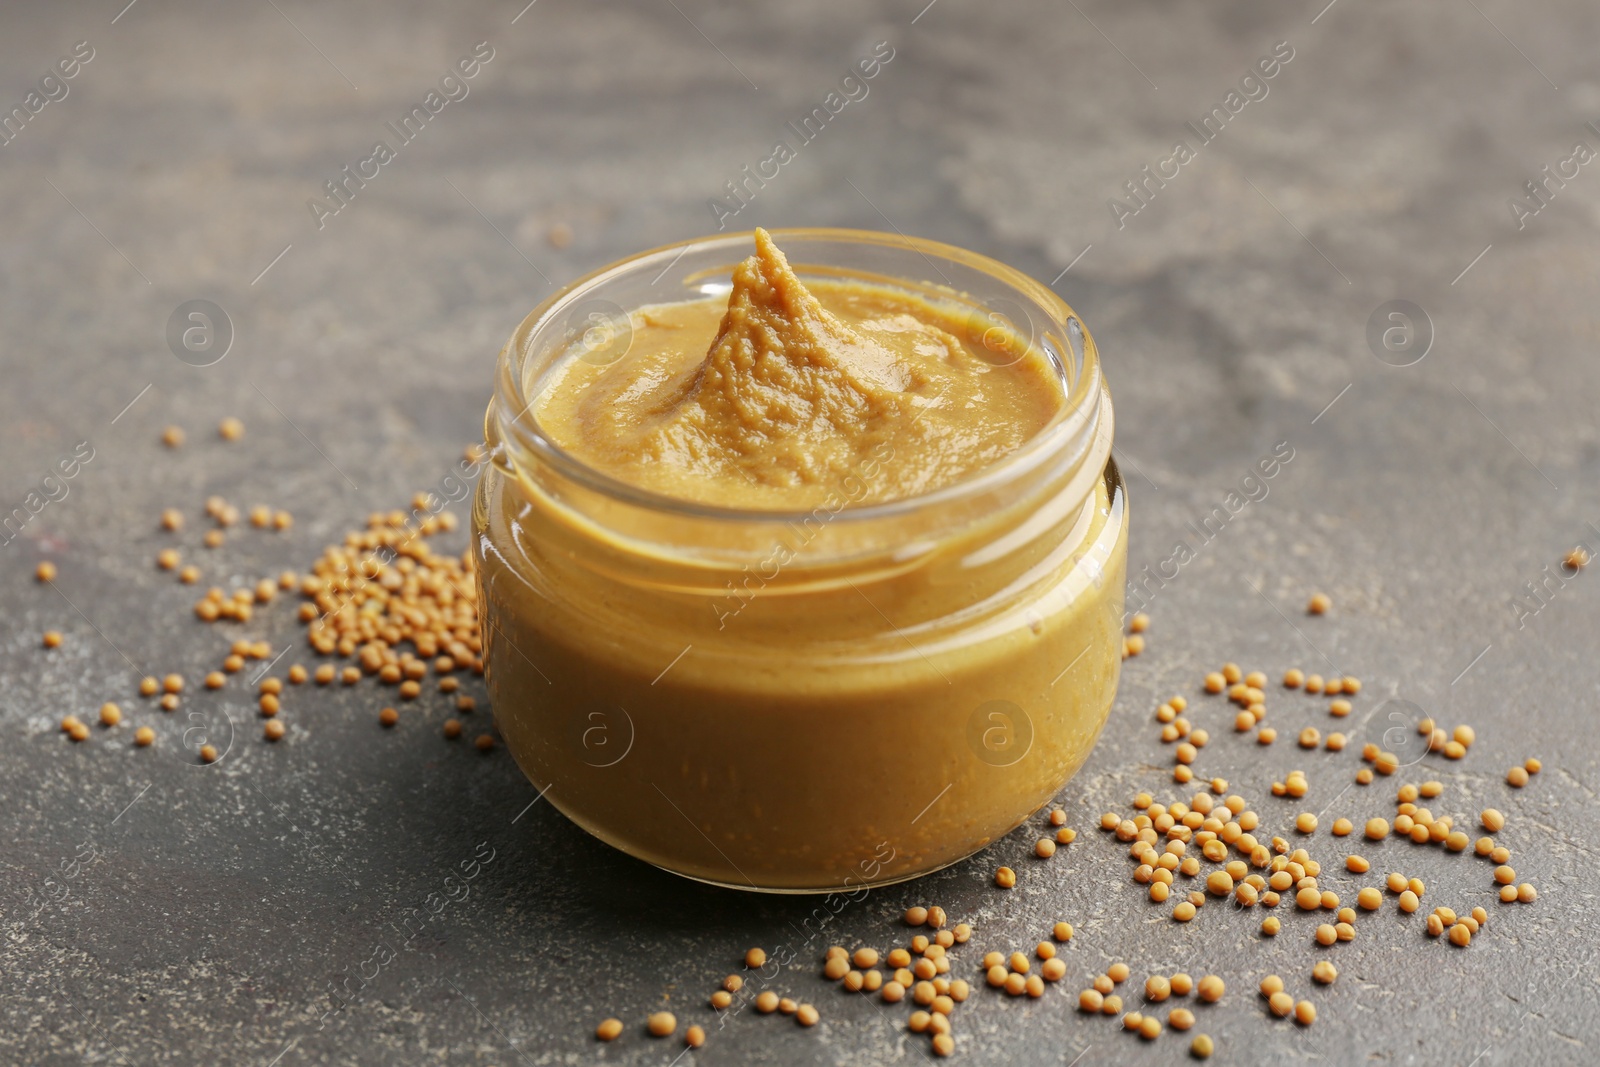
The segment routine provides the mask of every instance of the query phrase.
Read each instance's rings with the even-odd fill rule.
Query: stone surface
[[[958,967],[990,948],[1028,948],[1060,917],[1075,924],[1068,980],[1033,1002],[978,989],[957,1014],[958,1056],[980,1063],[1171,1063],[1188,1045],[1172,1030],[1151,1045],[1072,1009],[1077,990],[1107,965],[1224,976],[1228,996],[1198,1012],[1224,1063],[1593,1063],[1598,943],[1583,909],[1596,850],[1596,577],[1548,579],[1542,601],[1523,598],[1576,542],[1600,549],[1595,357],[1600,177],[1584,166],[1519,225],[1508,201],[1581,142],[1600,148],[1594,4],[1374,4],[843,3],[491,4],[208,4],[12,5],[0,41],[0,106],[11,109],[81,40],[94,55],[0,150],[1,489],[9,512],[85,440],[94,456],[3,549],[0,589],[0,1060],[19,1063],[670,1063],[680,1046],[644,1037],[643,1016],[663,1005],[712,1029],[699,1063],[916,1063],[928,1050],[899,1007],[847,996],[818,977],[828,944],[891,946],[907,904],[936,901],[979,930]],[[187,614],[194,593],[153,569],[159,508],[197,509],[208,493],[291,508],[289,532],[236,531],[222,550],[200,549],[198,520],[178,539],[218,585],[298,566],[366,514],[438,484],[478,432],[496,349],[524,312],[558,286],[627,252],[714,229],[710,201],[883,39],[894,58],[728,225],[837,225],[900,230],[965,245],[1055,280],[1104,348],[1134,512],[1132,567],[1158,569],[1184,538],[1195,557],[1150,590],[1150,650],[1129,663],[1106,737],[1060,799],[1082,836],[1048,863],[1029,857],[1035,826],[936,876],[854,900],[817,931],[817,900],[747,896],[693,885],[617,855],[552,812],[507,759],[441,740],[442,705],[422,701],[386,732],[370,685],[293,693],[286,741],[268,747],[241,683],[165,717],[132,695],[140,671],[184,671],[192,686],[228,638]],[[1213,903],[1186,927],[1149,902],[1096,819],[1140,790],[1177,797],[1151,711],[1223,661],[1362,676],[1342,756],[1293,748],[1299,726],[1337,727],[1313,700],[1272,698],[1277,745],[1252,746],[1198,698],[1193,718],[1213,732],[1199,769],[1226,777],[1277,828],[1301,808],[1357,818],[1390,813],[1396,783],[1432,775],[1447,783],[1436,813],[1505,810],[1514,865],[1542,894],[1534,906],[1499,906],[1484,861],[1394,841],[1362,846],[1375,875],[1349,877],[1324,830],[1313,843],[1341,897],[1394,868],[1427,880],[1426,905],[1487,906],[1491,921],[1466,951],[1430,939],[1387,903],[1350,944],[1315,950],[1307,917],[1287,913],[1275,942],[1255,933],[1261,916]],[[479,74],[320,231],[308,204],[481,41],[494,52]],[[746,1012],[719,1030],[704,998],[752,943],[794,954],[775,986],[819,1005],[817,1029]],[[1387,782],[1345,790],[1367,740],[1419,758],[1411,716],[1397,698],[1479,733],[1466,761],[1426,759]],[[174,359],[164,335],[173,308],[194,298],[225,307],[236,335],[225,359],[204,369]],[[1421,362],[1368,348],[1368,318],[1396,298],[1425,308],[1435,337]],[[1294,55],[1209,144],[1189,130],[1281,41]],[[1183,139],[1195,154],[1119,226],[1108,202]],[[1320,1007],[1312,1030],[1269,1018],[1253,988],[1270,971]],[[54,723],[118,699],[129,723],[73,746]],[[181,750],[192,709],[228,756],[201,768]],[[1188,529],[1240,486],[1256,498],[1209,540]],[[283,604],[248,626],[249,636],[301,647]],[[1312,776],[1305,803],[1271,799],[1266,787],[1295,766]],[[1263,489],[1245,477],[1281,441],[1295,456]],[[1537,754],[1547,769],[1520,793],[1502,783],[1506,767]],[[398,923],[433,894],[447,903],[409,940]],[[590,1034],[609,1013],[628,1023],[623,1039],[602,1048]],[[1328,618],[1301,614],[1313,588],[1334,597]],[[1311,986],[1317,958],[1337,960],[1337,985]],[[228,446],[213,431],[231,413],[249,432]],[[56,590],[30,577],[42,557],[61,566]],[[1016,891],[991,888],[998,863],[1022,872]],[[190,431],[180,452],[157,443],[169,421]],[[487,855],[463,897],[450,875]],[[161,733],[153,750],[127,743],[141,722]],[[327,991],[347,981],[354,998],[336,1013]],[[896,788],[892,765],[859,796]]]

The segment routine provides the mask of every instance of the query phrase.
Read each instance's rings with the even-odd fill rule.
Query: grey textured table
[[[1172,1032],[1150,1045],[1072,1007],[1086,977],[1110,963],[1223,975],[1231,992],[1200,1015],[1224,1062],[1594,1063],[1597,939],[1587,913],[1600,783],[1592,725],[1598,578],[1549,578],[1574,543],[1600,548],[1596,291],[1600,174],[1572,159],[1576,142],[1600,148],[1599,8],[1579,1],[1211,4],[721,3],[236,4],[11,4],[0,18],[0,106],[11,116],[0,151],[3,509],[25,508],[0,556],[0,1061],[20,1063],[669,1063],[681,1046],[644,1037],[641,1019],[661,1004],[711,1026],[705,995],[751,943],[798,954],[778,983],[822,1009],[816,1030],[743,1012],[692,1058],[703,1063],[917,1063],[928,1046],[891,1007],[841,993],[817,976],[826,944],[891,944],[908,903],[938,902],[979,929],[972,948],[1027,948],[1059,917],[1075,922],[1068,980],[1035,1002],[979,990],[957,1013],[958,1057],[977,1063],[1171,1063],[1185,1047]],[[213,554],[182,540],[220,584],[305,563],[342,530],[437,483],[478,433],[496,349],[527,308],[567,280],[636,249],[713,230],[724,186],[764,160],[880,40],[894,55],[727,223],[899,229],[975,248],[1055,284],[1086,318],[1105,351],[1134,511],[1132,567],[1160,569],[1182,538],[1194,557],[1152,582],[1150,650],[1129,663],[1107,735],[1061,800],[1082,837],[1047,864],[1029,859],[1030,828],[923,882],[869,893],[809,940],[801,931],[817,903],[703,889],[612,853],[543,805],[503,751],[487,757],[439,739],[437,701],[383,732],[371,685],[294,693],[286,742],[265,746],[243,685],[187,703],[237,731],[226,759],[205,769],[181,753],[184,713],[165,718],[131,696],[137,668],[200,675],[228,638],[187,615],[193,592],[153,569],[159,508],[195,509],[208,493],[291,508],[297,523],[282,535],[243,531]],[[1359,674],[1365,682],[1343,756],[1249,745],[1207,704],[1204,761],[1280,826],[1299,806],[1264,794],[1292,766],[1308,767],[1324,817],[1391,814],[1394,779],[1334,798],[1402,699],[1479,733],[1467,760],[1423,762],[1448,787],[1438,812],[1507,811],[1515,866],[1542,894],[1534,906],[1498,906],[1484,861],[1392,840],[1363,850],[1430,883],[1426,904],[1487,905],[1492,920],[1465,952],[1430,939],[1387,907],[1332,953],[1342,972],[1308,1031],[1268,1017],[1253,987],[1270,970],[1309,990],[1310,921],[1289,914],[1276,942],[1255,933],[1260,914],[1209,908],[1185,927],[1148,902],[1096,818],[1140,789],[1176,796],[1150,714],[1222,661]],[[175,307],[197,298],[223,306],[235,334],[226,359],[201,369],[173,357],[164,334]],[[133,750],[125,727],[74,746],[54,726],[111,698],[162,732],[154,749]],[[1213,538],[1191,530],[1281,441],[1295,458]],[[408,144],[388,132],[482,41],[493,55],[474,72]],[[361,167],[381,138],[397,149],[334,215],[324,184]],[[1392,299],[1421,306],[1407,334],[1370,346],[1368,321]],[[281,648],[301,633],[282,603],[245,629]],[[1312,702],[1273,698],[1283,732],[1328,721]],[[1535,754],[1547,769],[1519,794],[1502,783],[1506,767]],[[433,895],[448,902],[408,942],[396,931]],[[42,480],[83,441],[94,454],[68,481]],[[600,1047],[591,1028],[612,1012],[629,1022],[622,1041]],[[1300,614],[1317,587],[1335,599],[1324,620]],[[448,875],[489,854],[463,898]],[[989,885],[1003,861],[1024,875],[1009,895]],[[231,413],[248,435],[224,446],[212,428]],[[1274,77],[1239,84],[1282,41]],[[82,40],[72,78],[40,82]],[[180,452],[157,443],[169,421],[190,430]],[[31,579],[42,558],[61,566],[55,590]],[[1363,882],[1334,869],[1323,880],[1347,896]],[[47,627],[67,634],[55,653],[38,647]]]

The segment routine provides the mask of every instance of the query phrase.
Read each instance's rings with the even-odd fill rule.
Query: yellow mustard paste
[[[490,697],[498,729],[525,772],[550,803],[603,840],[668,870],[724,885],[789,892],[852,889],[927,873],[979,850],[1047,803],[1085,760],[1106,719],[1120,669],[1127,510],[1109,455],[1109,397],[1086,480],[1044,479],[984,507],[954,508],[933,528],[925,512],[857,520],[879,502],[904,501],[972,479],[1060,420],[1067,395],[1065,376],[1035,345],[952,302],[847,278],[803,283],[769,236],[756,230],[755,254],[736,265],[726,298],[644,305],[629,312],[626,355],[590,361],[580,339],[543,376],[530,407],[539,432],[586,468],[671,501],[740,509],[749,522],[719,512],[702,541],[673,541],[689,520],[663,509],[656,540],[648,506],[605,498],[533,456],[489,468],[473,513]],[[501,433],[491,409],[490,444]]]

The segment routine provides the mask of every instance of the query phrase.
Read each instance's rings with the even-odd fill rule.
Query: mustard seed
[[[767,956],[764,950],[758,947],[748,949],[744,957],[744,961],[747,968],[754,969],[762,967],[767,962]]]
[[[934,1055],[943,1058],[953,1054],[955,1045],[953,1037],[947,1033],[938,1033],[932,1038],[931,1047]]]
[[[1083,990],[1079,997],[1079,1007],[1081,1011],[1097,1013],[1101,1011],[1104,1003],[1104,995],[1092,988]]]
[[[615,1040],[622,1033],[623,1025],[619,1019],[609,1018],[602,1021],[597,1027],[595,1032],[598,1039],[607,1042]]]
[[[795,1013],[797,1023],[802,1026],[809,1027],[816,1025],[820,1017],[817,1009],[809,1004],[801,1003]]]
[[[1074,933],[1073,928],[1070,923],[1062,921],[1055,924],[1052,932],[1055,939],[1062,942],[1070,941]]]
[[[108,727],[116,726],[122,720],[122,713],[120,708],[116,703],[108,702],[102,705],[99,712],[100,721],[103,726]]]
[[[209,744],[200,746],[199,755],[201,760],[209,764],[214,762],[219,758],[219,754],[216,748]]]
[[[1521,788],[1527,785],[1529,778],[1529,774],[1525,767],[1521,766],[1513,766],[1507,774],[1506,779],[1509,785],[1515,788]]]
[[[1414,913],[1420,905],[1417,894],[1408,889],[1399,894],[1398,903],[1399,909],[1403,912],[1410,913]]]
[[[159,707],[164,711],[170,712],[176,710],[179,705],[179,696],[174,693],[166,693],[159,699]]]
[[[768,1015],[779,1008],[780,999],[777,993],[768,990],[759,994],[756,999],[755,1004],[757,1011]]]
[[[1295,1019],[1298,1024],[1309,1027],[1316,1019],[1316,1009],[1311,1002],[1303,1000],[1294,1005]]]
[[[238,440],[244,433],[244,424],[235,417],[229,416],[221,420],[218,426],[218,433],[221,438],[228,441]]]
[[[1321,984],[1331,984],[1337,979],[1338,973],[1335,965],[1326,959],[1315,964],[1312,971],[1313,980]]]
[[[1213,1039],[1209,1036],[1203,1033],[1195,1036],[1190,1045],[1190,1054],[1197,1059],[1207,1059],[1213,1054],[1215,1047]]]
[[[1510,884],[1516,881],[1516,875],[1514,869],[1507,865],[1501,865],[1496,867],[1493,873],[1495,881],[1501,884]]]
[[[1196,993],[1200,1000],[1209,1003],[1214,1003],[1220,1000],[1225,991],[1225,983],[1221,978],[1215,975],[1206,975],[1200,979],[1196,986]]]
[[[1280,1017],[1288,1017],[1294,1010],[1295,1004],[1293,998],[1285,992],[1279,991],[1269,995],[1269,1009],[1276,1015]]]
[[[48,630],[44,632],[42,640],[43,646],[50,649],[59,648],[63,641],[63,635],[58,631]]]
[[[1366,823],[1364,832],[1367,838],[1376,841],[1382,840],[1388,836],[1390,829],[1388,821],[1382,818],[1372,818]]]
[[[667,1037],[676,1031],[677,1021],[672,1013],[663,1011],[650,1015],[647,1021],[648,1032],[654,1037]]]
[[[1002,866],[995,871],[994,880],[996,886],[1003,889],[1009,889],[1015,887],[1017,879],[1015,871],[1008,867]]]
[[[140,747],[147,747],[155,742],[155,733],[152,728],[145,726],[139,728],[135,731],[134,738],[134,744]]]
[[[475,746],[479,751],[487,753],[495,747],[496,743],[495,738],[490,734],[485,733],[478,736],[474,742]]]
[[[1281,931],[1281,923],[1279,919],[1275,917],[1269,917],[1262,921],[1261,932],[1267,936],[1275,936]]]
[[[1332,607],[1331,599],[1326,594],[1319,592],[1310,597],[1307,607],[1307,613],[1314,615],[1323,615]]]
[[[1530,883],[1523,882],[1517,888],[1517,899],[1523,903],[1533,903],[1537,898],[1537,889]]]
[[[276,741],[281,739],[285,733],[285,729],[284,724],[279,720],[274,718],[268,720],[265,724],[263,732],[264,738],[269,741]]]

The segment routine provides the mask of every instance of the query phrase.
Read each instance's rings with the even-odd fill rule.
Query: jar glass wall
[[[819,507],[793,513],[722,508],[662,498],[586,467],[555,445],[537,424],[535,399],[561,359],[618,359],[627,351],[629,308],[727,293],[732,265],[750,248],[750,234],[721,236],[643,253],[578,281],[531,313],[504,348],[485,433],[493,458],[475,496],[474,529],[490,698],[500,732],[523,770],[551,803],[594,835],[639,858],[689,877],[740,888],[800,892],[857,888],[917,876],[970,855],[1043,806],[1083,763],[1105,722],[1120,671],[1127,520],[1125,492],[1111,459],[1112,411],[1093,341],[1074,313],[1047,288],[996,261],[936,243],[850,230],[774,231],[800,278],[886,285],[971,315],[975,324],[1019,333],[1054,364],[1065,400],[1050,424],[1002,461],[923,496],[855,505],[893,454],[893,443],[861,460]]]

